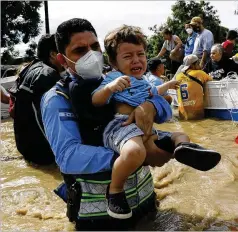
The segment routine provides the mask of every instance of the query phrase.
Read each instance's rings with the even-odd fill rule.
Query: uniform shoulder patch
[[[74,113],[73,113],[71,109],[60,109],[59,112],[59,116],[61,121],[68,121],[68,120],[72,121],[76,121],[76,117]]]

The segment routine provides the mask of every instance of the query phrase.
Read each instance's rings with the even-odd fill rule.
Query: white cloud
[[[89,20],[96,29],[101,46],[107,32],[123,24],[140,26],[147,35],[151,35],[153,33],[147,28],[157,24],[166,23],[167,17],[171,15],[171,7],[176,1],[48,1],[50,32],[53,33],[56,31],[58,25],[64,21],[75,17],[78,18],[85,18]],[[234,11],[237,6],[237,1],[211,1],[211,5],[215,6],[218,12],[222,25],[232,29],[238,26],[238,16],[234,16]],[[45,33],[45,26],[43,22],[41,34],[34,40],[37,42],[41,35]],[[42,21],[44,21],[44,6],[40,10]],[[20,47],[22,51],[25,48],[21,45]]]

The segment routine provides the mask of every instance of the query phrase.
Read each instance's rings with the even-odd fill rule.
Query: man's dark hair
[[[237,31],[233,30],[229,30],[231,31],[228,31],[226,39],[230,40],[234,40],[234,39],[238,38],[238,34]]]
[[[97,38],[96,30],[95,32],[95,30],[91,23],[88,20],[79,18],[74,18],[60,24],[57,29],[55,36],[56,41],[56,45],[59,53],[65,54],[65,49],[66,47],[70,42],[72,35],[76,33],[88,31],[94,33]]]
[[[124,26],[119,27],[112,31],[107,34],[104,41],[104,46],[108,56],[110,62],[114,62],[116,61],[117,51],[118,46],[122,43],[130,43],[138,45],[143,45],[143,46],[146,52],[147,46],[146,36],[143,33],[139,27],[123,25]]]
[[[42,61],[47,64],[51,63],[49,62],[50,56],[50,52],[52,52],[52,51],[57,53],[56,43],[55,42],[55,38],[54,34],[45,34],[47,35],[43,35],[40,39],[37,46],[37,57]]]
[[[148,70],[151,72],[155,72],[158,67],[160,64],[164,64],[165,61],[157,57],[153,58],[148,61]]]

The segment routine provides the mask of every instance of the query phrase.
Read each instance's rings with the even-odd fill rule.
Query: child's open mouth
[[[132,73],[140,73],[142,69],[143,68],[138,68],[140,67],[136,68],[133,68],[131,69]]]

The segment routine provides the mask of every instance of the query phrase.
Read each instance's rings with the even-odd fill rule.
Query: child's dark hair
[[[234,40],[234,39],[238,38],[238,32],[234,30],[229,30],[231,31],[228,31],[226,39],[230,40]]]
[[[143,45],[145,52],[147,48],[147,44],[146,37],[141,30],[141,28],[139,27],[124,25],[120,27],[112,31],[106,35],[104,42],[105,49],[109,58],[110,63],[111,62],[115,62],[116,61],[117,51],[118,46],[122,43],[130,43],[138,45]]]
[[[74,18],[60,24],[57,29],[55,36],[56,43],[58,51],[59,52],[63,54],[65,54],[65,50],[66,46],[70,43],[71,38],[74,33],[89,31],[89,32],[93,32],[97,38],[96,30],[95,32],[95,30],[91,23],[88,20],[79,18]]]
[[[52,51],[57,53],[57,50],[55,40],[55,35],[53,34],[44,34],[40,39],[37,46],[37,57],[42,61],[47,64],[49,63],[50,55],[50,54]]]

